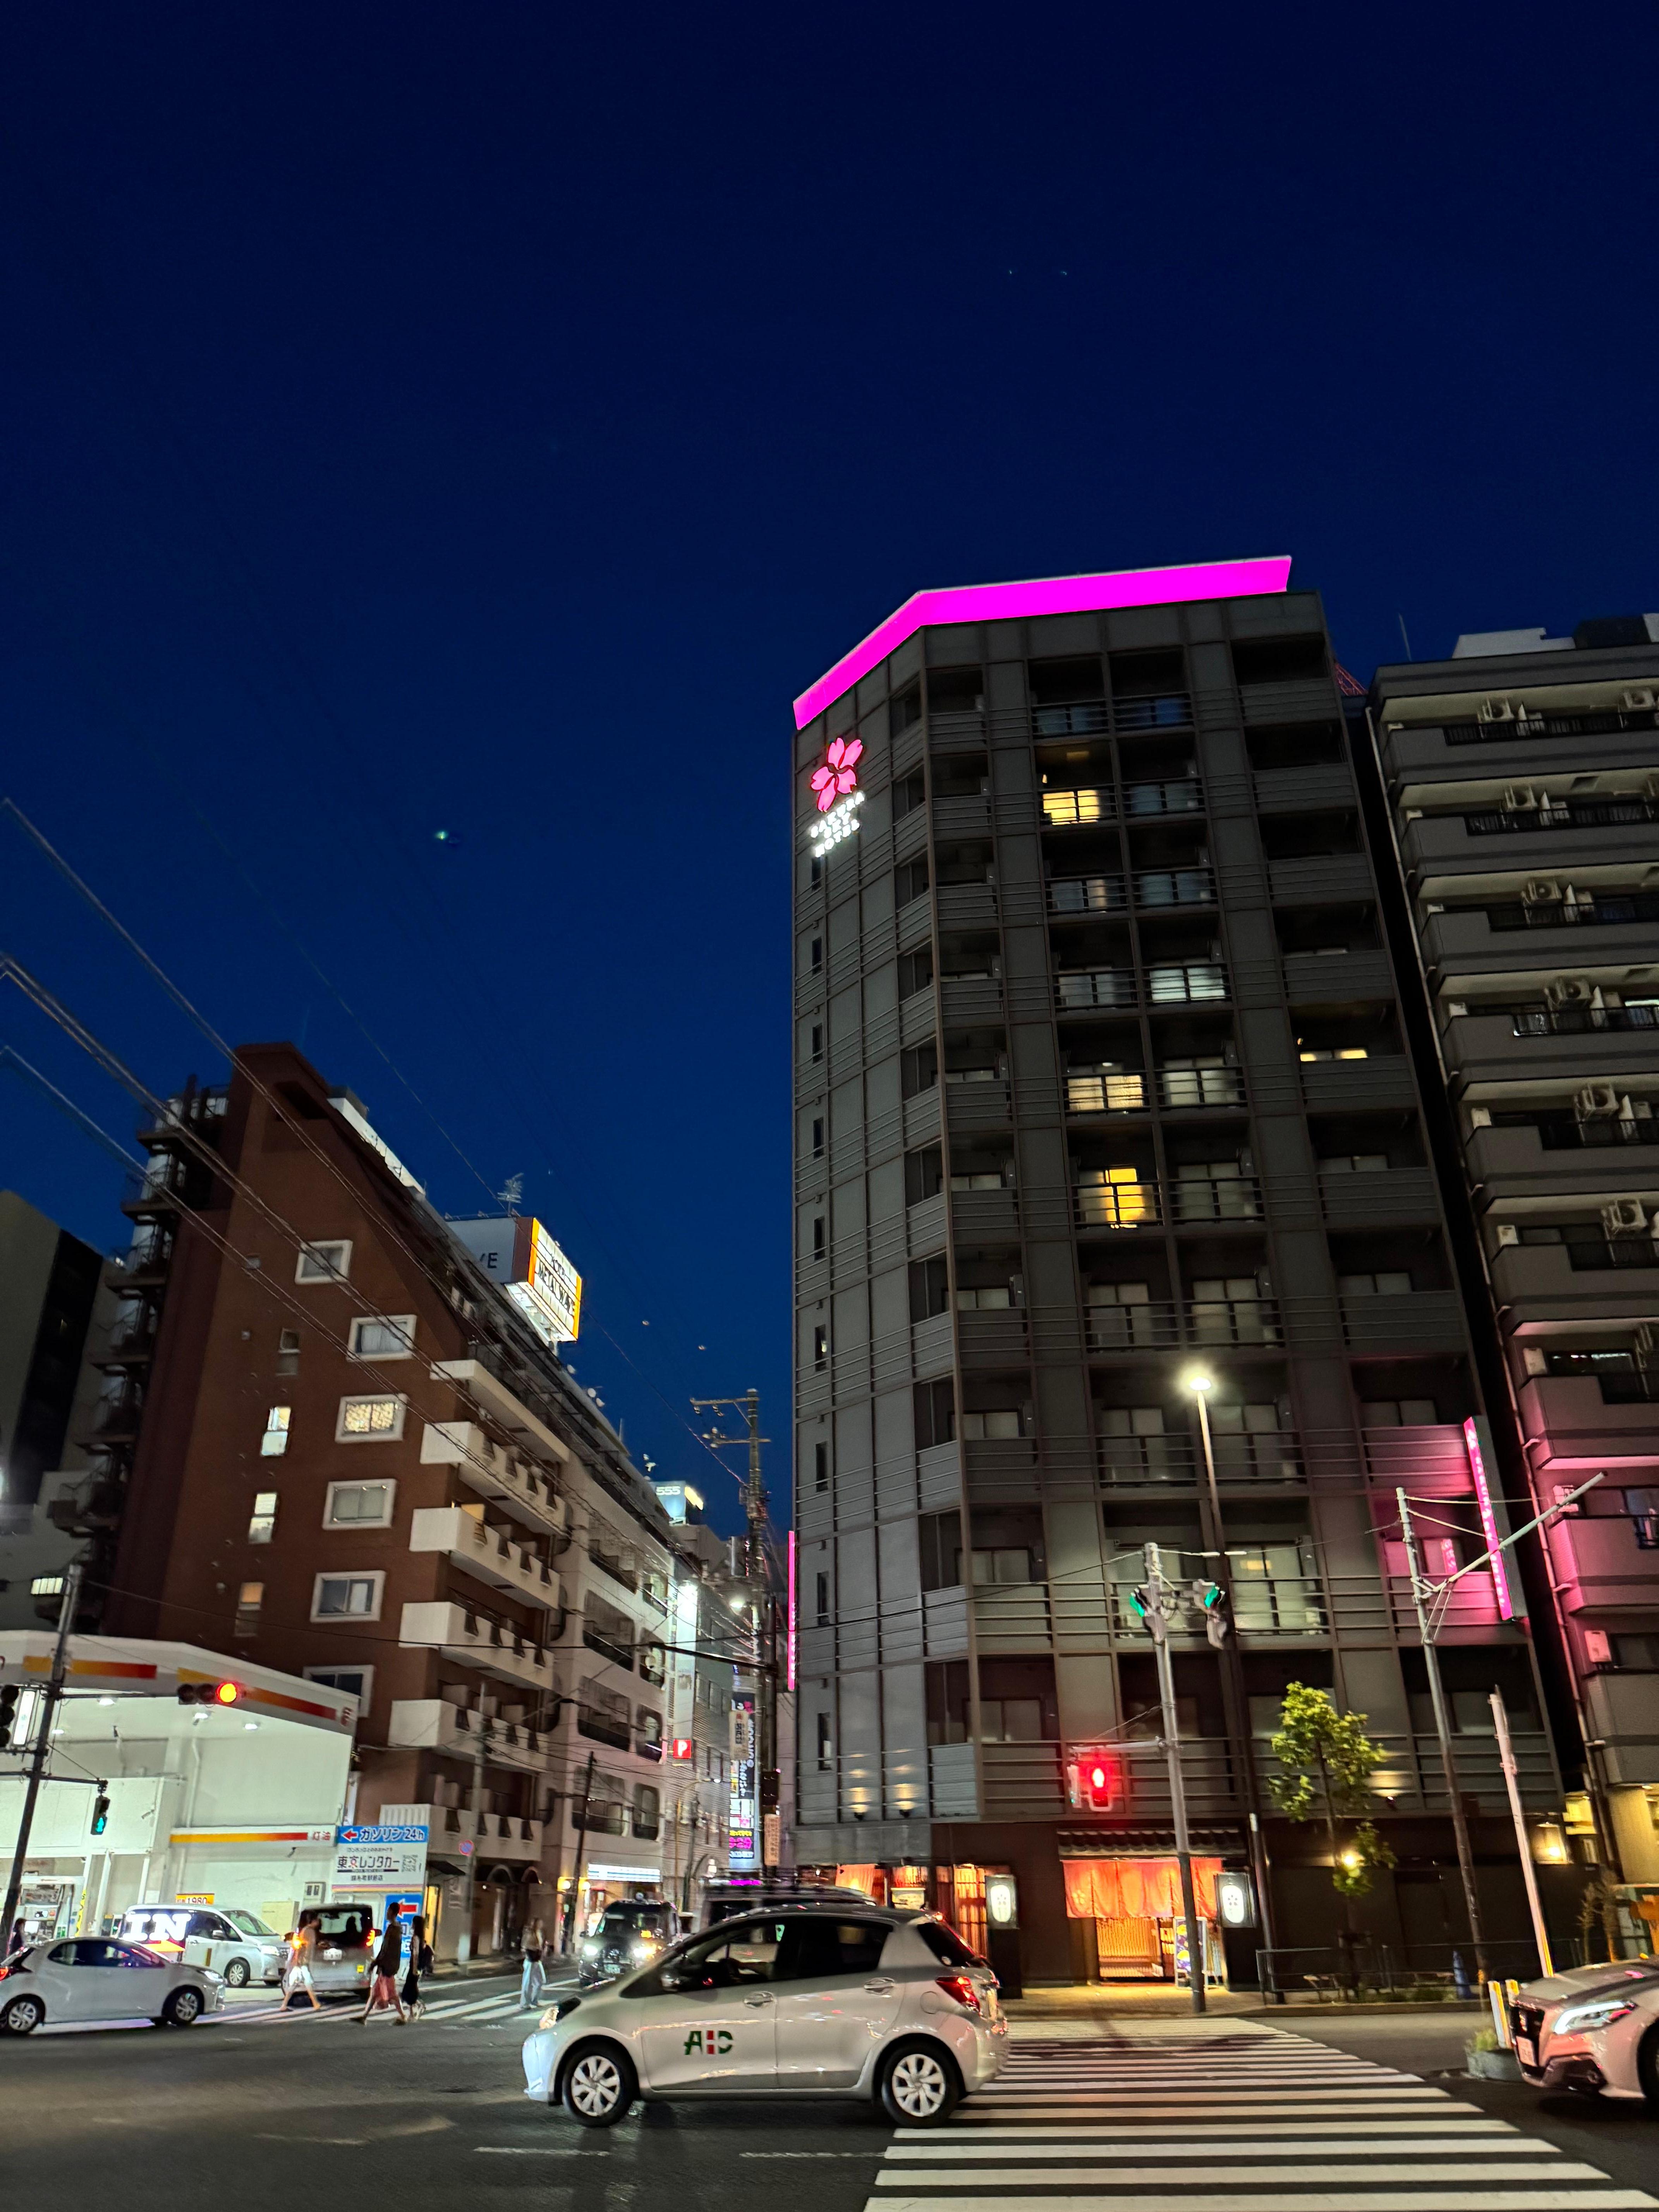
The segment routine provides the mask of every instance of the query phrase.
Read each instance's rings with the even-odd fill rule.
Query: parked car
[[[963,2095],[981,2087],[997,2073],[1006,2033],[994,1973],[933,1915],[844,1906],[785,1908],[732,1919],[675,1946],[657,1960],[592,1993],[565,1997],[549,2008],[522,2049],[527,2096],[545,2106],[559,2102],[583,2126],[614,2125],[641,2094],[650,2100],[742,2095],[872,2097],[894,2124],[927,2126],[944,2121]]]
[[[578,1945],[578,1979],[584,1985],[593,1984],[650,1962],[679,1938],[681,1929],[678,1914],[672,1904],[642,1900],[616,1903],[606,1907],[598,1926]]]
[[[1588,1966],[1525,1984],[1510,2008],[1510,2027],[1516,2055],[1524,2077],[1534,2087],[1628,2099],[1644,2098],[1659,2110],[1659,1959],[1650,1958]]]
[[[0,1968],[0,2034],[26,2035],[46,2022],[149,2020],[161,2026],[185,2027],[220,2006],[223,1984],[218,1974],[143,1945],[102,1937],[76,1937],[32,1948]]]
[[[156,1905],[130,1907],[121,1918],[118,1936],[217,1972],[230,1988],[242,1988],[255,1980],[273,1984],[281,1982],[289,1949],[282,1937],[252,1914],[240,1910],[222,1911]]]

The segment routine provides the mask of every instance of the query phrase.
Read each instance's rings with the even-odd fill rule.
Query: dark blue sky
[[[3,787],[62,847],[220,1028],[237,1039],[299,1036],[453,1212],[484,1203],[468,1170],[303,958],[301,944],[492,1186],[511,1173],[589,1277],[592,1331],[574,1358],[636,1444],[686,1474],[700,1455],[664,1400],[757,1383],[781,1440],[788,1391],[787,701],[918,586],[1283,550],[1324,594],[1343,658],[1364,678],[1378,659],[1448,651],[1456,632],[1658,606],[1652,8],[1115,9],[568,9],[523,5],[79,6],[14,11],[0,40],[5,320],[0,525]],[[0,826],[0,933],[156,1087],[219,1073],[210,1049]],[[0,1073],[0,1178],[100,1245],[118,1241],[115,1169],[12,1078]],[[114,1089],[10,994],[0,1033],[119,1134],[131,1119]]]

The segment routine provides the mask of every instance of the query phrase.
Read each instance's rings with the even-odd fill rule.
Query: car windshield
[[[629,1932],[642,1929],[659,1934],[671,1930],[674,1923],[673,1908],[659,1904],[637,1903],[608,1907],[604,1914],[599,1932],[602,1935]]]
[[[232,1911],[227,1916],[239,1931],[252,1936],[274,1937],[276,1932],[268,1927],[256,1917],[248,1912]]]

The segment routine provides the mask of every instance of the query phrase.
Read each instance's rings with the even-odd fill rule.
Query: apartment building
[[[102,1255],[35,1209],[14,1191],[0,1192],[0,1628],[27,1628],[57,1620],[64,1567],[78,1548],[52,1516],[58,1490],[79,1479],[86,1456],[76,1441],[102,1381],[98,1365],[115,1304],[101,1283]]]
[[[796,1521],[799,1544],[799,1859],[939,1906],[979,1938],[988,1869],[1018,1875],[1027,1976],[1167,1980],[1175,1971],[1173,1831],[1150,1639],[1131,1599],[1151,1540],[1181,1577],[1226,1573],[1237,1632],[1219,1652],[1189,1613],[1173,1638],[1185,1778],[1213,1967],[1253,1982],[1256,1945],[1329,1942],[1340,1923],[1323,1832],[1278,1820],[1265,1796],[1266,1744],[1291,1681],[1329,1688],[1384,1746],[1378,1812],[1399,1864],[1358,1909],[1359,1923],[1425,1966],[1444,1967],[1464,1929],[1448,1807],[1400,1544],[1395,1485],[1429,1502],[1442,1571],[1486,1549],[1476,1468],[1486,1419],[1401,1013],[1321,605],[1279,560],[920,593],[796,702],[794,763]],[[1520,1936],[1525,1911],[1486,1698],[1502,1688],[1533,1814],[1559,1819],[1561,1793],[1522,1608],[1484,1572],[1462,1583],[1440,1638],[1490,1934]],[[1254,1875],[1260,1924],[1219,1929],[1217,1876]],[[1195,1414],[1194,1370],[1206,1381],[1212,1477]]]
[[[473,1254],[477,1224],[449,1224],[376,1134],[351,1095],[331,1089],[290,1045],[246,1048],[228,1085],[183,1092],[141,1136],[149,1164],[126,1197],[131,1244],[107,1275],[121,1302],[88,1442],[94,1463],[64,1517],[88,1546],[91,1623],[114,1635],[178,1638],[349,1691],[361,1700],[352,1818],[428,1825],[431,1892],[443,1952],[496,1948],[578,1884],[584,1905],[660,1881],[663,1725],[672,1571],[665,1516],[615,1432],[526,1315]]]
[[[745,1585],[732,1571],[732,1546],[703,1521],[704,1499],[693,1485],[679,1480],[654,1486],[669,1518],[675,1562],[672,1641],[665,1720],[664,1892],[689,1911],[696,1902],[698,1883],[724,1879],[730,1870],[736,1662],[748,1643],[743,1604]]]
[[[1659,614],[1583,623],[1570,638],[1522,630],[1462,637],[1451,659],[1379,669],[1369,709],[1405,895],[1476,1229],[1506,1385],[1533,1491],[1542,1506],[1597,1474],[1598,1486],[1549,1533],[1550,1578],[1587,1753],[1583,1844],[1627,1884],[1659,1884]]]

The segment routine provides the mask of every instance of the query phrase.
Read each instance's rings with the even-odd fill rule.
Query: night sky
[[[574,1362],[663,1474],[702,1475],[725,1526],[736,1502],[679,1419],[689,1393],[763,1389],[775,1490],[787,1496],[789,1314],[788,700],[918,586],[1281,551],[1322,593],[1348,666],[1448,653],[1457,633],[1656,607],[1655,15],[1650,6],[1203,9],[565,9],[548,5],[76,5],[12,10],[0,40],[4,337],[0,345],[0,781],[221,1031],[238,1042],[290,1036],[345,1085],[447,1212],[480,1212],[510,1174],[588,1278],[591,1322]],[[2,823],[0,938],[155,1089],[224,1073],[212,1047]],[[100,1248],[125,1242],[114,1161],[0,1066],[0,1179]],[[129,1146],[134,1116],[120,1090],[11,991],[0,1035]]]

